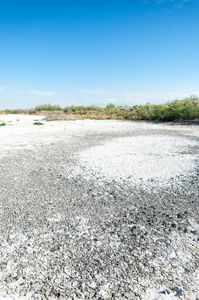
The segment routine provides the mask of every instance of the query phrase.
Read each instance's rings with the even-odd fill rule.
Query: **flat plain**
[[[0,128],[0,299],[15,300],[24,299],[144,299],[199,299],[199,215],[198,210],[199,192],[198,170],[199,154],[199,125],[175,125],[164,123],[100,120],[56,121],[48,122],[43,120],[43,116],[7,115],[0,115],[0,123],[7,123]],[[33,125],[39,121],[44,125]]]

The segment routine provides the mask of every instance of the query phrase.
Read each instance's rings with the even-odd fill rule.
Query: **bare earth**
[[[0,124],[5,122],[7,126],[0,126],[0,299],[12,300],[27,299],[147,299],[199,299],[199,213],[198,209],[199,195],[199,127],[195,125],[186,126],[124,121],[102,120],[55,121],[51,122],[42,121],[44,116],[0,115]],[[45,125],[37,126],[32,124],[36,121],[40,121]]]

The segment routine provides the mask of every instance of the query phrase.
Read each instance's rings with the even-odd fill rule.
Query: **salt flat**
[[[0,127],[0,241],[0,299],[151,299],[195,299],[199,298],[198,223],[198,185],[199,133],[198,126],[190,126],[106,120],[56,121],[48,122],[43,120],[44,116],[0,115],[0,123],[6,122],[6,126]],[[33,125],[36,119],[45,125]]]

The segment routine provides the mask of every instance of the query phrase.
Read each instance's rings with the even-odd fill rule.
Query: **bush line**
[[[199,119],[199,98],[196,96],[191,96],[183,100],[175,100],[171,102],[165,104],[155,105],[150,104],[142,105],[137,105],[130,107],[116,106],[111,103],[104,108],[93,105],[89,106],[72,106],[63,108],[58,105],[46,104],[37,106],[33,109],[26,109],[28,110],[19,109],[13,110],[7,109],[1,112],[8,114],[43,114],[47,115],[53,112],[54,113],[68,115],[79,115],[83,117],[86,115],[90,116],[94,115],[99,119],[104,117],[113,119],[140,120],[152,120],[167,121],[184,120],[188,120]]]

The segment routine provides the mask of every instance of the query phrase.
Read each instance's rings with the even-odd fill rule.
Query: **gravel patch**
[[[0,299],[99,299],[199,299],[199,248],[198,179],[199,171],[198,166],[199,142],[198,126],[170,126],[163,124],[150,124],[143,122],[103,121],[85,121],[42,122],[45,126],[33,126],[34,119],[27,116],[5,116],[1,115],[0,119],[7,122],[12,121],[13,126],[3,126],[0,131]]]

